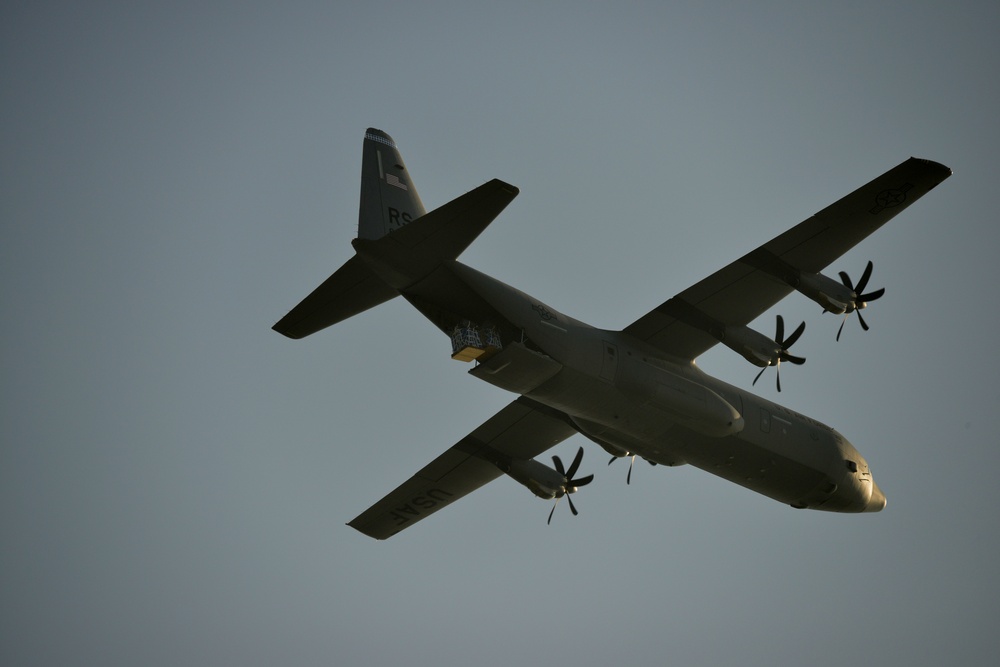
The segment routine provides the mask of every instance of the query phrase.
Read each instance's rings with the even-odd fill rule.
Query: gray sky
[[[868,3],[631,3],[232,3],[6,3],[0,13],[0,298],[4,314],[0,428],[0,661],[5,665],[635,664],[993,664],[1000,592],[996,430],[998,232],[995,213],[1000,9],[994,2]],[[394,135],[429,210],[496,176],[521,187],[521,194],[462,259],[593,325],[619,329],[674,294],[912,155],[946,163],[956,174],[832,267],[858,276],[869,258],[887,295],[866,312],[871,332],[850,321],[836,344],[837,319],[795,294],[754,325],[770,335],[775,311],[809,326],[796,350],[810,361],[783,373],[782,403],[836,427],[865,454],[889,503],[881,515],[848,516],[794,510],[694,469],[638,466],[628,487],[625,467],[577,436],[553,451],[566,458],[581,444],[596,480],[546,526],[549,507],[510,479],[499,480],[388,542],[378,543],[343,525],[510,400],[510,395],[467,376],[444,337],[400,299],[300,342],[272,333],[270,326],[353,253],[363,132],[371,125]],[[747,389],[757,370],[721,345],[698,360],[704,370]],[[772,382],[761,381],[756,392],[777,399]]]

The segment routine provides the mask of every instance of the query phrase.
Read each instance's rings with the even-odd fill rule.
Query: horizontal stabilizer
[[[271,328],[289,338],[300,339],[389,300],[398,295],[397,291],[378,278],[361,258],[355,255]]]
[[[371,264],[380,277],[398,290],[402,290],[428,275],[444,261],[456,259],[520,192],[517,188],[498,179],[494,179],[434,210],[405,226],[381,238],[373,240],[359,238],[352,241],[356,251]]]

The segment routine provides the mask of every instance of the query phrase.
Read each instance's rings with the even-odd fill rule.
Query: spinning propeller
[[[780,377],[780,362],[785,361],[797,365],[801,365],[805,362],[805,358],[795,356],[790,354],[788,350],[799,338],[804,331],[806,325],[803,321],[786,340],[784,337],[784,323],[781,315],[777,315],[776,320],[776,329],[775,342],[779,349],[777,355],[758,373],[753,382],[753,386],[768,367],[772,365],[776,366],[776,381],[777,391],[781,392]]]
[[[570,498],[570,494],[575,493],[580,487],[590,483],[595,476],[592,474],[576,479],[573,478],[579,468],[584,452],[583,447],[580,447],[568,470],[564,468],[563,464],[560,458],[556,454],[552,457],[555,468],[558,473],[563,476],[564,482],[561,488],[557,493],[555,502],[548,518],[548,522],[550,525],[555,508],[558,504],[559,500],[565,495],[568,501],[572,514],[577,516],[578,512]]]
[[[619,458],[630,457],[630,463],[627,476],[627,484],[630,484],[630,480],[636,454],[630,452],[626,452],[623,457],[615,456],[612,457],[608,464],[609,466],[613,463]],[[646,460],[651,466],[655,466],[657,462]]]
[[[873,261],[869,261],[856,287],[846,272],[839,272],[842,283],[856,294],[853,303],[849,305],[837,334],[836,340],[838,341],[848,316],[853,312],[857,312],[859,322],[865,332],[870,329],[861,315],[860,310],[864,309],[868,303],[881,297],[885,292],[885,288],[880,288],[869,293],[863,293],[871,276],[873,268]]]

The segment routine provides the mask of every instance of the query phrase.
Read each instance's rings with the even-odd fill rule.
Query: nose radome
[[[872,482],[872,492],[871,497],[864,510],[864,512],[878,512],[884,509],[886,505],[886,497],[878,486],[878,485]]]

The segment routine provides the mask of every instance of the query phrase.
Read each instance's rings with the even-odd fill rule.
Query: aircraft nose
[[[885,507],[887,502],[884,494],[878,486],[878,485],[872,482],[872,492],[871,497],[864,510],[864,512],[877,512],[882,511]]]

